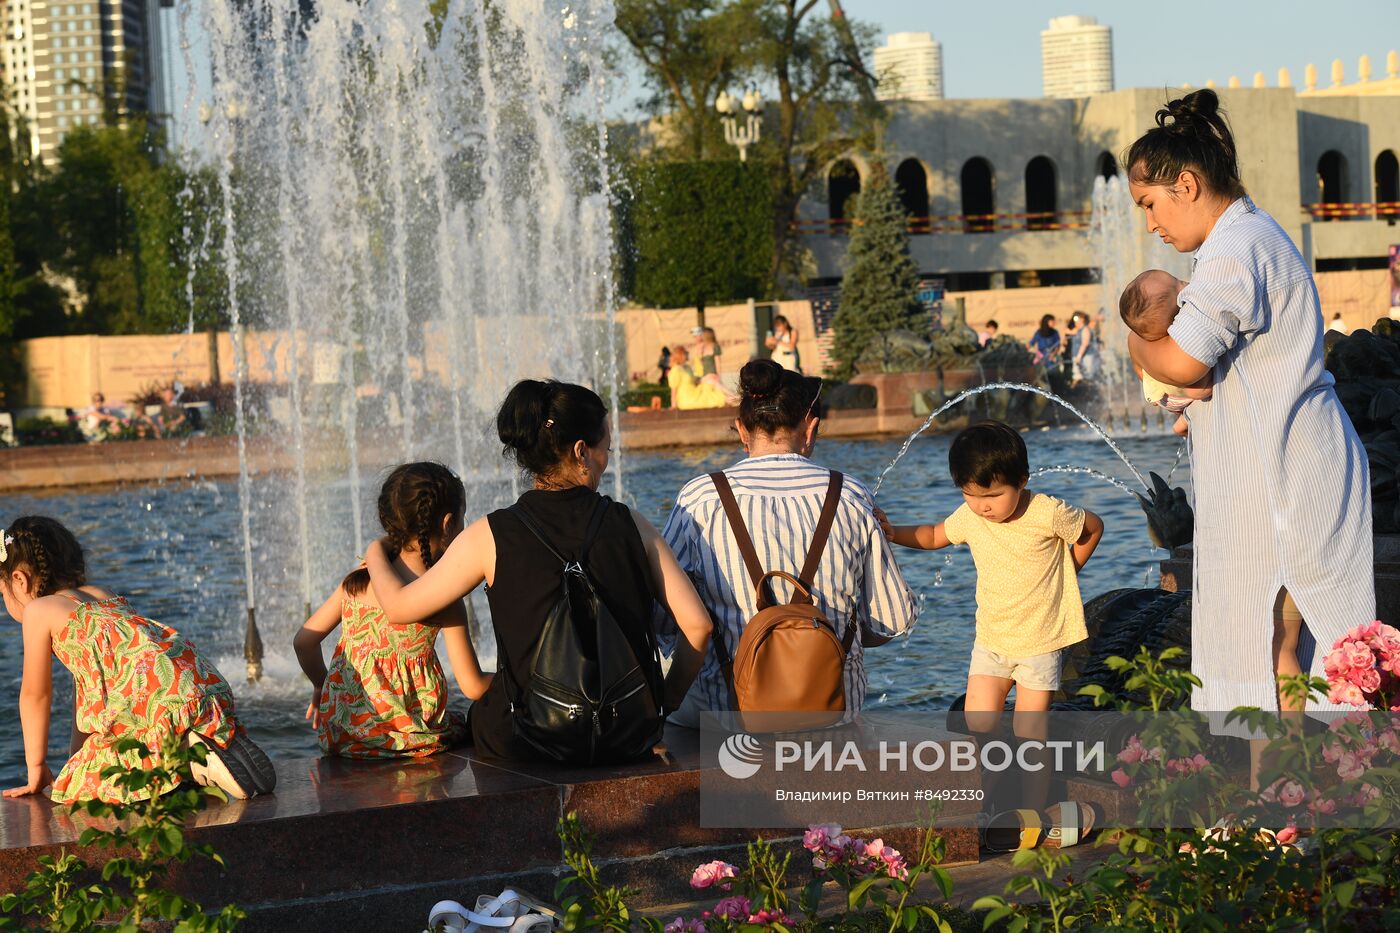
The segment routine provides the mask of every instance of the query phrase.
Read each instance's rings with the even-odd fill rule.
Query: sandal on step
[[[1042,844],[1048,848],[1065,848],[1078,844],[1093,830],[1096,819],[1095,809],[1091,806],[1072,801],[1064,801],[1051,807],[1047,813],[1051,821],[1051,827]]]
[[[507,888],[495,897],[484,895],[478,898],[474,909],[470,909],[455,901],[446,900],[436,903],[429,913],[429,930],[441,929],[455,933],[479,933],[483,930],[507,930],[511,933],[551,933],[559,927],[560,913],[557,909],[523,892]]]
[[[987,849],[996,852],[1012,852],[1017,850],[1034,848],[1039,841],[1043,826],[1042,814],[1033,809],[1017,809],[1010,811],[1005,811],[992,817],[984,831],[984,842]]]

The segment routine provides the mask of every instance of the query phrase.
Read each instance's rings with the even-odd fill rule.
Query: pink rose
[[[830,840],[841,835],[841,827],[833,823],[826,824],[813,824],[804,834],[803,843],[804,847],[812,851],[816,851],[825,847],[829,844]]]
[[[727,879],[733,879],[737,874],[735,866],[721,860],[715,860],[697,867],[691,876],[690,885],[696,889],[704,889],[719,884],[724,890],[728,890],[731,886]]]
[[[1339,703],[1363,708],[1367,705],[1364,694],[1358,686],[1347,681],[1333,682],[1329,688],[1328,698],[1330,702]]]
[[[750,915],[751,901],[746,897],[737,895],[723,899],[716,904],[712,912],[715,917],[728,919],[742,922]]]
[[[1110,776],[1113,781],[1121,788],[1126,788],[1132,784],[1132,778],[1122,769],[1120,768],[1113,771]]]
[[[1350,642],[1345,647],[1346,654],[1350,665],[1353,669],[1369,669],[1374,666],[1375,659],[1370,648],[1359,642]]]
[[[1302,804],[1306,796],[1304,790],[1297,782],[1290,781],[1283,784],[1277,793],[1278,801],[1286,807],[1296,807]]]
[[[1336,812],[1338,805],[1336,800],[1331,798],[1323,798],[1319,799],[1315,799],[1309,804],[1309,809],[1319,814],[1330,815]]]
[[[747,922],[753,924],[778,924],[789,925],[792,920],[780,910],[765,908],[752,914],[747,918]]]
[[[706,929],[702,920],[698,919],[685,920],[684,918],[678,916],[664,927],[664,933],[705,933]]]
[[[1144,750],[1136,736],[1132,736],[1128,741],[1128,744],[1117,755],[1117,759],[1124,764],[1131,764],[1136,763],[1142,759]]]
[[[1289,845],[1295,843],[1299,835],[1297,827],[1290,823],[1277,832],[1276,837],[1277,842],[1282,845]]]
[[[1353,780],[1359,778],[1366,770],[1365,763],[1361,756],[1353,752],[1347,752],[1341,755],[1337,765],[1337,773],[1343,780]]]
[[[1378,691],[1381,685],[1381,674],[1376,670],[1372,668],[1363,670],[1355,669],[1348,675],[1348,679],[1362,690],[1365,694],[1372,694]]]

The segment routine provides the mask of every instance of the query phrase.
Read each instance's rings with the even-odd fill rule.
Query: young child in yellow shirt
[[[1062,651],[1087,637],[1077,574],[1099,543],[1105,527],[1098,515],[1028,489],[1029,469],[1026,445],[1018,432],[1002,422],[986,421],[966,428],[954,440],[949,451],[950,471],[966,502],[944,521],[935,525],[892,526],[883,512],[876,512],[888,538],[896,544],[919,549],[939,549],[964,542],[969,546],[977,571],[976,637],[971,657],[965,711],[1001,713],[1012,686],[1016,685],[1016,711],[1045,711],[1059,686]]]
[[[956,436],[949,450],[950,471],[966,502],[944,521],[935,525],[893,526],[881,510],[875,512],[888,538],[898,545],[929,550],[965,543],[970,548],[977,571],[976,636],[971,656],[964,709],[969,730],[981,734],[995,731],[1012,686],[1016,687],[1015,730],[1018,739],[1045,741],[1047,724],[1043,715],[1060,686],[1063,651],[1088,637],[1077,574],[1099,544],[1105,527],[1098,515],[1028,489],[1029,467],[1026,446],[1018,431],[1001,422],[987,421],[969,427]],[[1033,846],[1040,839],[1040,814],[1049,776],[1043,767],[1021,799],[1036,799],[1035,810],[1017,810],[1007,845],[997,846],[990,835],[1001,818],[993,816],[988,827],[988,844],[1003,849]],[[1046,846],[1073,845],[1094,822],[1083,806],[1066,801],[1047,811],[1052,828],[1043,839]]]

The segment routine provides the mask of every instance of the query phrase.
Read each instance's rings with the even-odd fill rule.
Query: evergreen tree
[[[832,354],[836,364],[832,373],[839,378],[850,378],[856,362],[874,345],[884,344],[887,333],[896,330],[921,330],[922,307],[918,301],[918,270],[908,251],[907,216],[883,167],[877,163],[856,202],[847,252],[847,270],[842,281],[839,309],[833,323],[835,338]]]

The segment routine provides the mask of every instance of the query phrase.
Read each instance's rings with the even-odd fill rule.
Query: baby
[[[1125,289],[1120,298],[1120,315],[1125,324],[1142,339],[1149,342],[1164,339],[1179,309],[1178,296],[1187,283],[1164,271],[1154,269],[1141,273]],[[1142,380],[1144,399],[1178,415],[1172,431],[1181,436],[1187,435],[1188,423],[1183,412],[1193,401],[1210,398],[1209,375],[1191,387],[1179,387],[1160,382],[1144,371],[1134,361],[1134,369]]]

